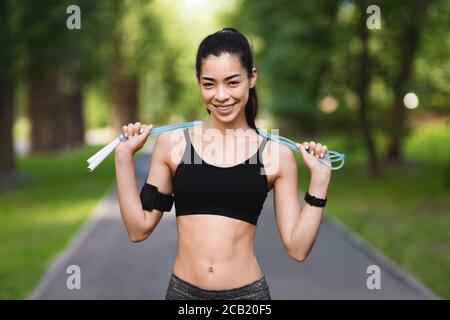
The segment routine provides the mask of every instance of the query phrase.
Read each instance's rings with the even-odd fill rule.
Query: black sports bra
[[[173,178],[173,188],[176,216],[196,214],[209,214],[226,216],[256,225],[269,190],[264,167],[260,159],[268,139],[264,138],[255,154],[244,162],[231,167],[219,167],[206,163],[198,154],[192,144],[186,127],[183,131],[187,142],[182,161],[178,165]]]

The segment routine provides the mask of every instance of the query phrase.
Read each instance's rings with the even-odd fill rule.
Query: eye
[[[239,82],[233,81],[229,83],[234,86],[235,85],[239,84]]]
[[[205,83],[202,85],[206,88],[210,88],[212,85],[212,83]]]

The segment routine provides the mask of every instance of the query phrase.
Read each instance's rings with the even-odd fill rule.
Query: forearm
[[[116,152],[115,155],[116,180],[121,216],[130,238],[139,238],[143,235],[145,228],[145,214],[140,199],[139,193],[136,184],[136,180],[134,170],[133,158],[131,153],[123,152]]]
[[[324,209],[323,207],[312,206],[306,203],[305,204],[298,217],[291,232],[291,235],[289,243],[289,252],[292,257],[296,257],[300,260],[304,260],[308,255],[314,243],[318,233]],[[330,175],[316,175],[312,174],[308,190],[311,195],[320,198],[326,198],[327,191],[330,179]]]

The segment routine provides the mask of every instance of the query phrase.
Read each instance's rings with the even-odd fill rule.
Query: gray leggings
[[[165,298],[167,300],[271,300],[269,288],[264,275],[258,280],[243,286],[227,290],[208,290],[200,288],[181,279],[172,273]]]

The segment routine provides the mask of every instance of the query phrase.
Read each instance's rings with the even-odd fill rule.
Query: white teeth
[[[222,107],[216,107],[222,110],[226,110],[230,109],[233,105],[228,105],[230,106]]]

